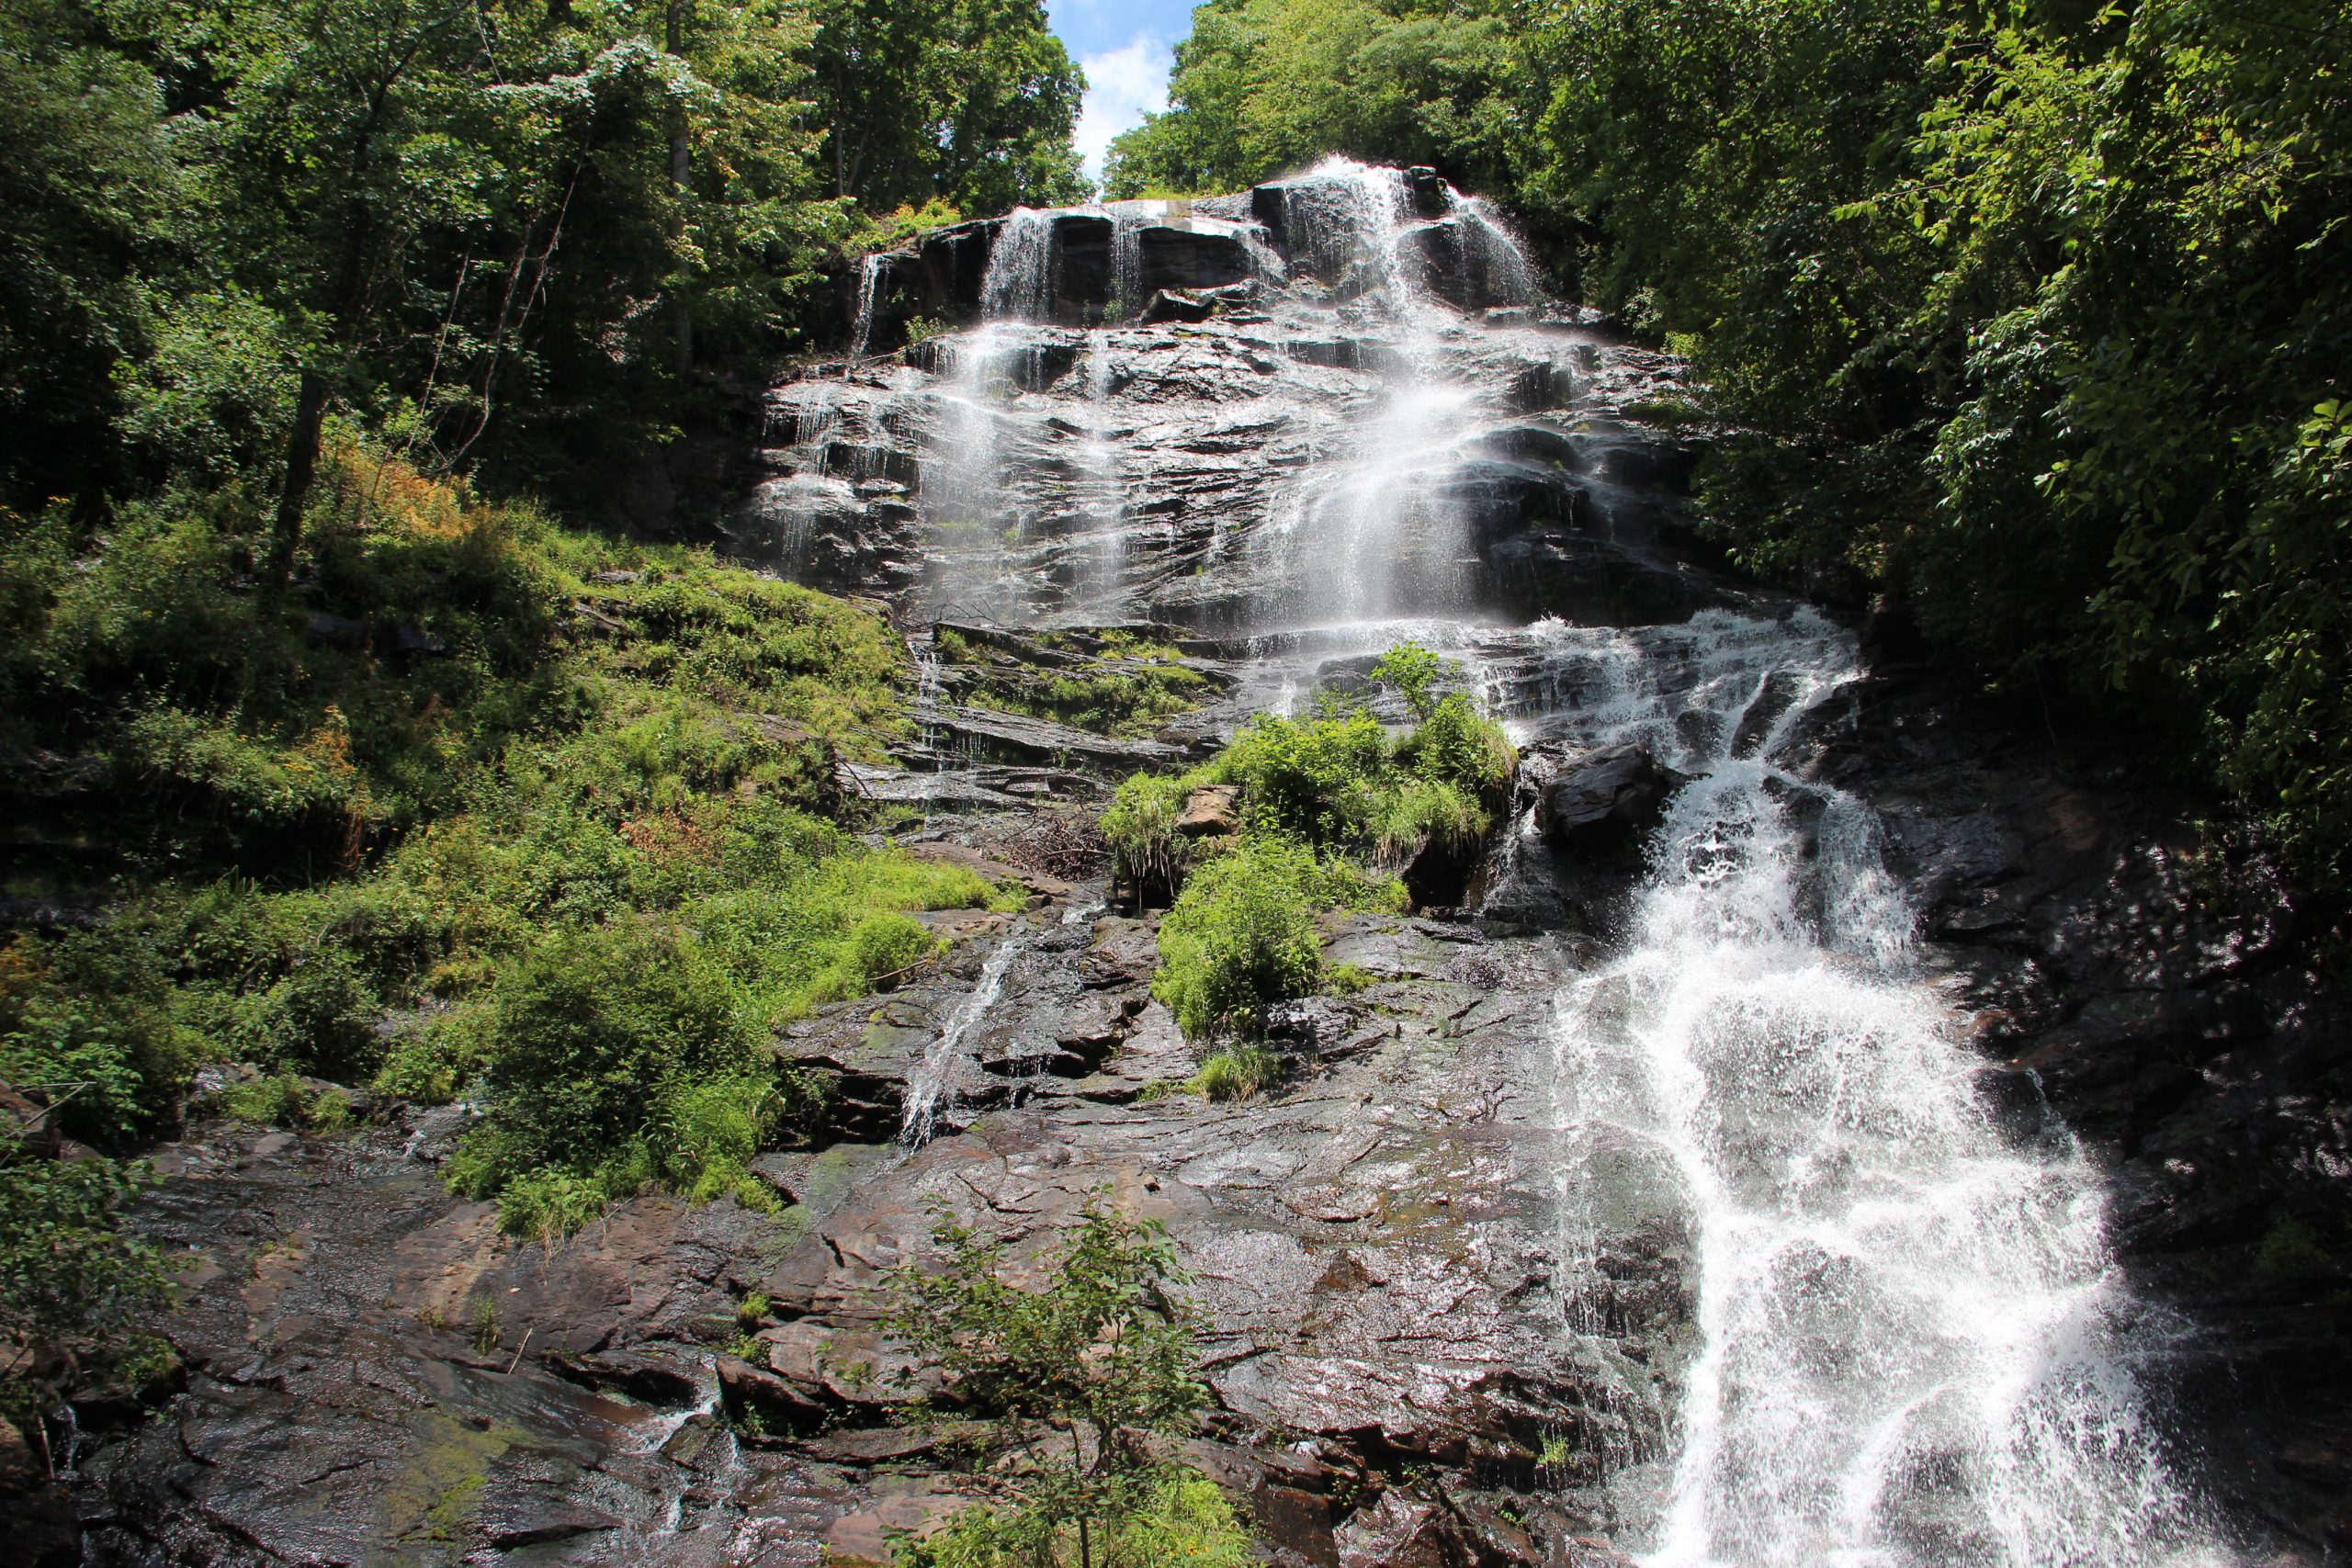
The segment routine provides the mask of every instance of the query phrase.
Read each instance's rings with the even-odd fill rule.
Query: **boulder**
[[[1216,288],[1246,281],[1254,274],[1248,243],[1234,232],[1165,224],[1144,228],[1136,238],[1139,254],[1141,288],[1146,292]]]
[[[1188,838],[1224,837],[1238,833],[1242,825],[1238,807],[1239,785],[1221,784],[1197,788],[1187,795],[1183,811],[1176,826],[1176,830]]]
[[[1213,313],[1213,306],[1163,288],[1154,294],[1143,311],[1140,319],[1147,324],[1159,324],[1169,322],[1199,322],[1208,320]]]
[[[1647,838],[1661,821],[1667,801],[1689,778],[1662,765],[1640,746],[1626,744],[1585,752],[1558,765],[1539,787],[1536,825],[1554,852],[1586,859],[1623,860],[1639,855]]]

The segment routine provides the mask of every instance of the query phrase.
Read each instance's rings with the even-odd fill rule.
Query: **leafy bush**
[[[1472,803],[1505,785],[1517,769],[1517,752],[1500,724],[1481,713],[1469,696],[1456,692],[1432,704],[1414,732],[1397,746],[1397,761],[1426,783],[1450,789]]]
[[[337,1131],[349,1124],[354,1111],[350,1099],[333,1088],[312,1090],[301,1078],[288,1073],[230,1085],[219,1097],[221,1112],[236,1121],[324,1132]]]
[[[1438,682],[1455,672],[1456,667],[1419,643],[1408,640],[1395,645],[1374,664],[1372,677],[1396,690],[1416,723],[1426,724],[1439,701],[1434,689]]]
[[[933,1233],[944,1265],[932,1273],[910,1262],[891,1272],[887,1329],[944,1376],[942,1400],[987,1421],[991,1428],[984,1445],[1019,1462],[998,1467],[1015,1500],[966,1510],[927,1540],[898,1543],[893,1562],[939,1568],[1028,1568],[1035,1564],[1238,1564],[1250,1561],[1248,1540],[1215,1486],[1195,1470],[1159,1459],[1151,1439],[1186,1435],[1210,1395],[1198,1375],[1192,1306],[1170,1292],[1184,1279],[1161,1227],[1117,1213],[1099,1191],[1087,1199],[1078,1225],[1041,1261],[1047,1282],[1034,1292],[1009,1283],[1004,1247],[940,1215]]]
[[[153,1246],[117,1228],[120,1211],[138,1195],[145,1180],[141,1169],[101,1158],[53,1161],[18,1156],[0,1162],[0,1338],[13,1352],[0,1374],[0,1413],[23,1421],[46,1383],[93,1357],[151,1354],[159,1345],[147,1326],[171,1302],[169,1280]]]
[[[685,1145],[663,1135],[662,1116],[673,1092],[707,1079],[738,1079],[766,1068],[747,1021],[739,987],[689,939],[628,921],[560,933],[500,976],[493,992],[497,1047],[484,1078],[495,1116],[495,1137],[478,1145],[493,1158],[467,1172],[474,1195],[486,1195],[493,1180],[549,1165],[593,1169],[633,1142],[662,1137],[659,1158],[693,1157]]]
[[[1112,851],[1114,875],[1138,890],[1138,899],[1148,899],[1155,893],[1165,898],[1181,884],[1191,864],[1194,843],[1175,831],[1188,795],[1202,781],[1197,773],[1169,775],[1137,772],[1120,783],[1098,825]]]
[[[1192,875],[1159,930],[1160,962],[1152,993],[1168,1006],[1189,1038],[1207,1038],[1246,1028],[1263,1003],[1315,994],[1322,973],[1321,943],[1315,924],[1318,891],[1328,880],[1309,852],[1285,840],[1260,837],[1209,863]]]
[[[974,1505],[958,1512],[930,1537],[896,1543],[891,1561],[895,1568],[1064,1568],[1089,1562],[1099,1568],[1241,1568],[1259,1561],[1230,1504],[1214,1482],[1190,1467],[1170,1466],[1104,1489],[1103,1502],[1082,1543],[1075,1524],[1057,1521],[1037,1506]]]

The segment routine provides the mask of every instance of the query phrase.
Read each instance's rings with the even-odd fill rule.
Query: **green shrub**
[[[1327,702],[1316,714],[1295,718],[1262,714],[1250,721],[1214,767],[1219,777],[1243,784],[1245,817],[1253,829],[1281,833],[1315,847],[1348,845],[1361,840],[1380,787],[1390,780],[1388,738],[1382,725],[1363,708]]]
[[[1259,1046],[1240,1045],[1221,1048],[1211,1055],[1187,1086],[1213,1102],[1251,1098],[1276,1081],[1282,1074],[1282,1060],[1275,1053]]]
[[[738,986],[689,939],[632,921],[559,933],[499,976],[492,994],[497,1043],[485,1074],[493,1125],[468,1139],[477,1157],[452,1170],[452,1179],[480,1197],[526,1170],[549,1165],[588,1171],[626,1154],[626,1145],[661,1135],[674,1093],[697,1083],[750,1077],[771,1069],[755,1045]],[[652,1158],[662,1166],[684,1146],[667,1139]]]
[[[143,1189],[144,1169],[97,1157],[65,1161],[17,1158],[0,1164],[0,1338],[13,1352],[0,1371],[0,1414],[24,1420],[50,1379],[93,1357],[140,1352],[158,1345],[150,1328],[171,1302],[171,1286],[153,1246],[118,1229],[119,1214]]]
[[[518,1174],[506,1183],[499,1202],[500,1228],[506,1233],[550,1246],[585,1226],[603,1212],[609,1196],[597,1181],[560,1168],[545,1168]]]
[[[1315,924],[1318,892],[1331,881],[1308,851],[1284,839],[1255,838],[1195,871],[1161,925],[1159,940],[1161,962],[1153,982],[1153,994],[1169,1006],[1188,1039],[1213,1037],[1247,1028],[1258,1008],[1270,1001],[1314,995],[1321,978],[1321,946]]]
[[[1249,1536],[1222,1491],[1207,1476],[1187,1465],[1167,1465],[1111,1490],[1097,1517],[1091,1518],[1083,1557],[1079,1531],[1073,1522],[1057,1522],[1040,1507],[979,1505],[962,1509],[930,1537],[894,1543],[893,1568],[1072,1568],[1085,1560],[1102,1568],[1242,1568],[1257,1561]]]
[[[966,1510],[927,1540],[898,1542],[893,1562],[940,1568],[1022,1568],[1090,1561],[1142,1568],[1182,1562],[1237,1565],[1250,1561],[1248,1541],[1222,1497],[1199,1472],[1158,1459],[1154,1441],[1188,1435],[1210,1394],[1199,1375],[1191,1305],[1170,1291],[1184,1280],[1162,1228],[1113,1211],[1101,1191],[1088,1198],[1078,1226],[1041,1260],[1044,1287],[1027,1290],[1010,1281],[1004,1247],[940,1215],[933,1234],[944,1262],[931,1272],[911,1262],[892,1271],[886,1328],[942,1374],[952,1400],[988,1424],[978,1448],[995,1450],[1012,1504]]]
[[[395,1036],[370,1086],[378,1091],[424,1104],[444,1104],[453,1100],[482,1072],[494,1046],[494,1012],[488,996],[475,996],[413,1021]]]
[[[1136,887],[1139,899],[1170,897],[1191,866],[1195,844],[1175,831],[1188,795],[1200,783],[1196,773],[1181,776],[1136,773],[1117,785],[1112,803],[1100,818],[1099,828],[1112,849],[1114,876]]]
[[[1424,781],[1459,791],[1474,799],[1508,783],[1517,767],[1517,752],[1500,724],[1480,713],[1470,696],[1456,692],[1433,704],[1414,732],[1397,747],[1397,761]]]
[[[1418,642],[1408,640],[1393,646],[1376,663],[1372,672],[1374,679],[1395,689],[1416,723],[1427,723],[1438,701],[1433,690],[1438,682],[1455,673],[1459,668]]]
[[[41,941],[20,939],[7,949],[13,995],[0,1016],[0,1079],[20,1089],[40,1089],[55,1105],[56,1124],[77,1138],[102,1142],[124,1138],[162,1125],[203,1054],[201,1040],[181,1023],[156,932],[137,921],[119,920],[104,928]]]
[[[220,1096],[220,1111],[231,1119],[258,1124],[326,1132],[339,1131],[350,1124],[354,1108],[348,1097],[332,1088],[313,1091],[300,1077],[288,1073],[229,1085]]]

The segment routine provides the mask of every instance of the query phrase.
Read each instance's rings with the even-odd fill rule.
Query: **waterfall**
[[[1910,960],[1912,914],[1879,860],[1875,819],[1862,803],[1785,772],[1777,761],[1807,714],[1860,672],[1849,638],[1808,613],[1778,623],[1719,615],[1642,634],[1550,628],[1551,656],[1585,664],[1578,739],[1640,741],[1695,777],[1672,802],[1622,956],[1561,995],[1556,1081],[1571,1154],[1563,1176],[1569,1292],[1607,1292],[1590,1255],[1596,1195],[1640,1168],[1687,1207],[1699,1336],[1679,1413],[1680,1445],[1645,1561],[1656,1568],[1907,1568],[1962,1563],[2086,1568],[2208,1561],[2198,1502],[2172,1479],[2138,1369],[2162,1348],[2160,1325],[2127,1295],[2107,1251],[2101,1179],[2072,1141],[2053,1133],[2020,1145],[2002,1134],[1975,1093],[1980,1064]],[[1773,682],[1798,694],[1772,716]]]
[[[1049,315],[1052,302],[1053,211],[1023,208],[1008,214],[989,255],[982,288],[983,310],[989,319],[1044,320]]]
[[[1030,942],[1017,938],[1007,938],[990,953],[977,982],[928,1050],[916,1075],[908,1084],[899,1140],[917,1146],[931,1140],[943,1115],[953,1112],[956,1101],[952,1080],[964,1061],[964,1044],[1001,995],[1007,972]]]
[[[844,379],[854,374],[859,363],[865,356],[871,340],[879,280],[887,262],[882,253],[873,253],[863,257],[860,262],[855,319],[852,340],[843,371]]]
[[[1633,742],[1681,774],[1643,876],[1582,904],[1529,809],[1514,811],[1486,875],[1486,940],[1554,942],[1586,968],[1544,989],[1530,1111],[1555,1186],[1557,1257],[1528,1312],[1589,1420],[1573,1504],[1653,1568],[2165,1568],[2223,1561],[2163,1415],[2175,1327],[2130,1292],[2109,1247],[2104,1177],[2062,1129],[1996,1118],[1962,1017],[1936,987],[1870,804],[1814,779],[1815,752],[1864,671],[1850,631],[1690,560],[1679,439],[1644,423],[1635,405],[1680,386],[1671,361],[1623,344],[1550,302],[1502,213],[1427,177],[1335,159],[1245,197],[1092,209],[1057,256],[1055,212],[1017,210],[998,228],[977,299],[984,320],[907,365],[794,403],[804,427],[910,461],[922,548],[896,565],[900,608],[1042,630],[1148,624],[1210,648],[1231,691],[1162,736],[1190,747],[1261,712],[1302,713],[1329,690],[1363,691],[1376,656],[1408,637],[1445,655],[1520,744],[1556,752]],[[1195,322],[1055,322],[1057,269],[1086,275],[1070,298],[1138,304],[1148,262],[1189,265],[1158,221],[1243,237],[1265,287],[1221,294]],[[1012,933],[944,1016],[907,1093],[900,1135],[916,1145],[955,1125],[958,1089],[980,1083],[975,1040],[1038,974]],[[941,670],[915,638],[922,766],[950,765],[941,718]],[[864,513],[829,491],[827,540],[904,513],[894,491]],[[975,755],[968,783],[1012,763]]]
[[[1411,191],[1403,170],[1366,165],[1347,158],[1334,156],[1283,188],[1284,231],[1294,251],[1303,249],[1332,282],[1344,282],[1352,275],[1364,291],[1382,290],[1401,306],[1417,296],[1400,261],[1399,238],[1411,215]]]

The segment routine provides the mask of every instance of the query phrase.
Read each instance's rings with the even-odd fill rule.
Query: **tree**
[[[1129,1218],[1100,1190],[1086,1199],[1078,1225],[1043,1262],[1048,1281],[1033,1292],[1008,1281],[1004,1246],[939,1213],[932,1234],[944,1262],[933,1272],[910,1263],[892,1271],[887,1327],[941,1375],[938,1400],[992,1422],[997,1469],[1017,1501],[1008,1509],[978,1510],[944,1540],[917,1548],[909,1561],[941,1568],[1073,1561],[1086,1568],[1169,1561],[1149,1554],[1147,1542],[1156,1529],[1189,1529],[1204,1562],[1245,1562],[1239,1530],[1204,1480],[1157,1456],[1150,1439],[1186,1434],[1210,1395],[1198,1375],[1191,1305],[1170,1292],[1184,1278],[1160,1224]]]
[[[84,8],[60,0],[6,0],[0,4],[0,138],[21,152],[0,161],[0,500],[30,513],[53,497],[77,497],[88,510],[123,475],[110,426],[119,411],[115,367],[146,350],[159,312],[150,279],[170,267],[195,192],[174,155],[152,76],[114,51]]]
[[[1049,27],[1040,0],[815,0],[814,84],[817,120],[828,128],[821,158],[836,194],[875,213],[940,199],[968,212],[994,212],[1020,205],[1055,205],[1080,199],[1085,191],[1071,138],[1085,82]]]

